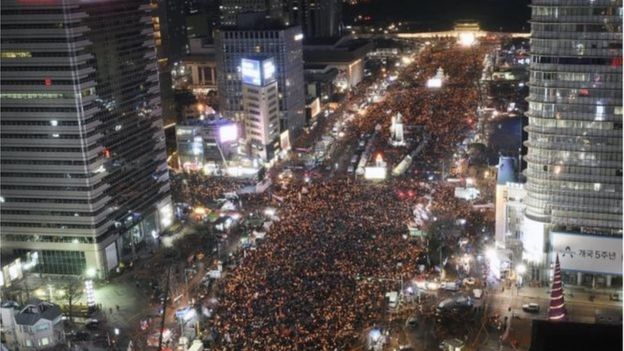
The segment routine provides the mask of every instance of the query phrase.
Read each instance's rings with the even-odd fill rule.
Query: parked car
[[[522,310],[529,313],[539,313],[540,308],[539,304],[535,303],[529,303],[527,304],[523,304],[522,306]]]

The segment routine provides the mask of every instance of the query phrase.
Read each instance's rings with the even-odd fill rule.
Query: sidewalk
[[[564,287],[564,296],[566,303],[588,303],[590,302],[595,305],[607,307],[622,308],[622,301],[611,301],[608,294],[604,293],[591,293],[586,291],[585,288],[581,288],[568,286]],[[518,290],[518,297],[548,299],[550,298],[550,287],[542,288],[523,287]],[[594,297],[593,301],[589,300],[592,294]]]

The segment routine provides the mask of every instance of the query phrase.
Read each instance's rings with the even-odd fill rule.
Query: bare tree
[[[70,322],[73,323],[73,308],[77,300],[78,300],[83,296],[84,292],[84,284],[82,280],[77,277],[66,277],[63,282],[62,286],[65,292],[63,296],[64,296],[64,300],[67,304],[67,309],[69,316]]]

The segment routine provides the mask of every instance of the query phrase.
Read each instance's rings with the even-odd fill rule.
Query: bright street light
[[[473,45],[475,41],[475,34],[470,32],[459,33],[459,41],[460,45],[465,47],[469,47]]]
[[[97,272],[95,268],[91,267],[92,268],[88,268],[85,272],[85,275],[89,278],[93,278],[95,277]]]
[[[522,264],[520,264],[516,266],[516,273],[517,273],[521,275],[525,273],[526,273],[527,269],[526,265]]]

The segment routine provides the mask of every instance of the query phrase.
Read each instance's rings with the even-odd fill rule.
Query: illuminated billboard
[[[249,59],[243,58],[241,62],[242,82],[245,84],[257,85],[257,86],[261,85],[261,78],[260,61],[256,60]]]
[[[370,180],[382,180],[386,178],[387,171],[386,167],[365,167],[364,170],[364,178]]]
[[[617,238],[564,233],[552,232],[550,238],[552,249],[552,261],[558,253],[561,266],[561,269],[586,272],[612,274],[617,275],[622,275],[622,238]]]
[[[229,125],[224,125],[219,128],[219,139],[221,143],[236,141],[238,138],[238,130],[236,124],[227,124]]]
[[[523,223],[523,227],[521,240],[523,244],[523,259],[532,262],[540,262],[544,259],[545,245],[545,227],[543,223],[535,221],[525,216]]]
[[[276,79],[276,66],[273,58],[255,59],[243,58],[241,62],[242,80],[243,83],[257,86],[262,86],[272,82]]]
[[[271,82],[275,80],[276,70],[276,68],[273,59],[268,59],[263,62],[263,83],[266,84],[267,82]]]
[[[429,79],[426,84],[427,88],[441,88],[442,86],[442,80],[439,78],[436,77]]]

